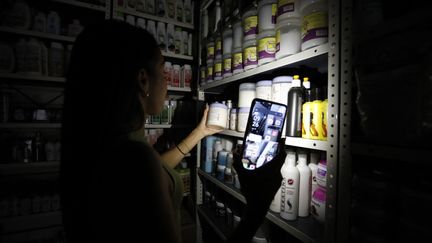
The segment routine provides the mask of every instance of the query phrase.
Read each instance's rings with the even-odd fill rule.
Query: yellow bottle
[[[322,135],[322,111],[322,102],[319,98],[319,90],[320,89],[316,88],[312,90],[311,97],[312,102],[311,103],[310,128],[309,126],[311,139],[319,140]]]
[[[326,86],[323,90],[323,100],[321,103],[321,117],[320,115],[322,125],[320,131],[321,129],[320,135],[321,133],[320,140],[327,140],[327,123],[328,105],[328,101],[327,97],[328,97],[327,93],[327,89]]]
[[[311,123],[312,99],[311,101],[311,90],[309,89],[307,90],[305,90],[305,102],[302,106],[302,138],[309,139],[311,139],[310,127]]]

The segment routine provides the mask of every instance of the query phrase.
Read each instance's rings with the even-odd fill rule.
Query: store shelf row
[[[293,236],[299,239],[300,241],[313,243],[320,242],[324,233],[324,227],[319,223],[311,216],[304,218],[299,218],[294,221],[287,221],[282,218],[278,215],[270,211],[269,211],[266,216],[267,219],[280,227]],[[215,184],[220,188],[242,202],[246,203],[245,197],[241,194],[240,190],[231,185],[225,183],[200,169],[197,169],[197,173],[206,179]]]
[[[139,17],[152,20],[174,25],[192,30],[194,29],[194,25],[177,21],[172,19],[161,17],[133,10],[127,9],[120,7],[114,7],[114,12],[120,12],[120,13],[132,15],[136,17]]]
[[[304,65],[317,66],[321,63],[327,63],[327,54],[329,51],[329,44],[327,43],[316,47],[306,50],[296,54],[291,55],[257,67],[253,69],[248,70],[241,73],[235,74],[230,77],[225,78],[221,80],[211,82],[207,84],[202,85],[200,88],[201,91],[211,91],[215,88],[234,82],[238,81],[258,75],[273,71],[282,68]]]
[[[285,145],[290,146],[299,147],[309,149],[313,149],[317,150],[326,151],[329,149],[330,144],[326,141],[317,140],[305,139],[297,137],[285,137]],[[238,138],[243,139],[244,135],[244,133],[231,130],[225,130],[219,133],[219,134]]]
[[[18,35],[20,35],[32,37],[36,37],[44,39],[52,40],[57,41],[72,43],[76,40],[76,37],[67,36],[54,34],[30,30],[26,30],[8,27],[4,26],[0,26],[0,32]]]

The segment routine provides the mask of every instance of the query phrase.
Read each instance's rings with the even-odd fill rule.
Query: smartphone
[[[245,134],[243,140],[244,145],[242,155],[242,160],[244,168],[251,170],[258,168],[272,160],[278,152],[278,143],[281,137],[286,115],[287,107],[285,104],[278,103],[266,100],[255,98],[252,102],[248,118]]]

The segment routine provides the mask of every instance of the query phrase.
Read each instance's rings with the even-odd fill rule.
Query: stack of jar
[[[173,64],[170,62],[165,62],[164,67],[164,77],[168,87],[181,87],[179,88],[187,87],[191,87],[192,75],[191,65],[187,64],[181,66],[177,64]]]

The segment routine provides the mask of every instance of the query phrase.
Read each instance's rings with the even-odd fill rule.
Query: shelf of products
[[[319,240],[323,234],[323,226],[314,220],[312,216],[304,218],[299,218],[294,221],[288,221],[283,219],[279,216],[269,211],[266,216],[266,218],[288,232],[293,236],[297,238],[303,242],[320,242]],[[215,184],[220,188],[230,194],[244,203],[246,203],[245,197],[241,194],[240,190],[231,185],[229,185],[212,176],[198,168],[198,174]]]
[[[59,171],[60,163],[59,161],[49,161],[45,162],[38,162],[20,163],[16,163],[0,164],[0,175],[4,176],[11,175],[32,174],[51,173],[55,173]]]
[[[165,57],[169,57],[178,59],[187,60],[192,60],[194,59],[193,56],[184,55],[171,53],[170,52],[162,51],[162,55]]]
[[[204,85],[199,88],[203,91],[220,86],[224,85],[257,75],[278,69],[284,67],[288,67],[294,65],[298,65],[307,64],[312,65],[317,64],[327,59],[327,54],[329,51],[329,46],[327,43],[322,45],[286,57],[257,67],[253,69],[248,70],[241,73],[235,74],[230,77],[217,81],[212,82]]]
[[[164,129],[171,128],[172,125],[170,124],[145,124],[145,129]]]
[[[25,30],[14,28],[2,26],[0,26],[0,32],[3,32],[11,34],[21,35],[35,37],[51,40],[53,40],[67,42],[73,43],[76,39],[76,37],[67,36],[52,34],[29,30]]]
[[[70,5],[83,8],[99,11],[104,12],[106,11],[106,7],[102,5],[99,5],[76,0],[52,0],[50,1],[61,3]]]
[[[190,92],[192,91],[190,87],[172,87],[170,86],[166,89],[169,91],[185,92]]]
[[[10,232],[14,232],[44,228],[55,226],[60,226],[62,223],[62,216],[61,211],[55,211],[53,212],[41,213],[22,216],[0,218],[0,227],[3,233]]]
[[[50,129],[61,128],[61,123],[38,123],[34,122],[36,123],[0,123],[0,129]]]
[[[126,9],[119,7],[114,7],[114,11],[120,12],[120,13],[132,15],[136,17],[140,17],[143,18],[166,23],[175,25],[176,26],[183,27],[192,30],[194,29],[194,25],[192,24],[185,23],[174,20],[167,18],[157,16],[141,12],[136,11],[134,10]]]

